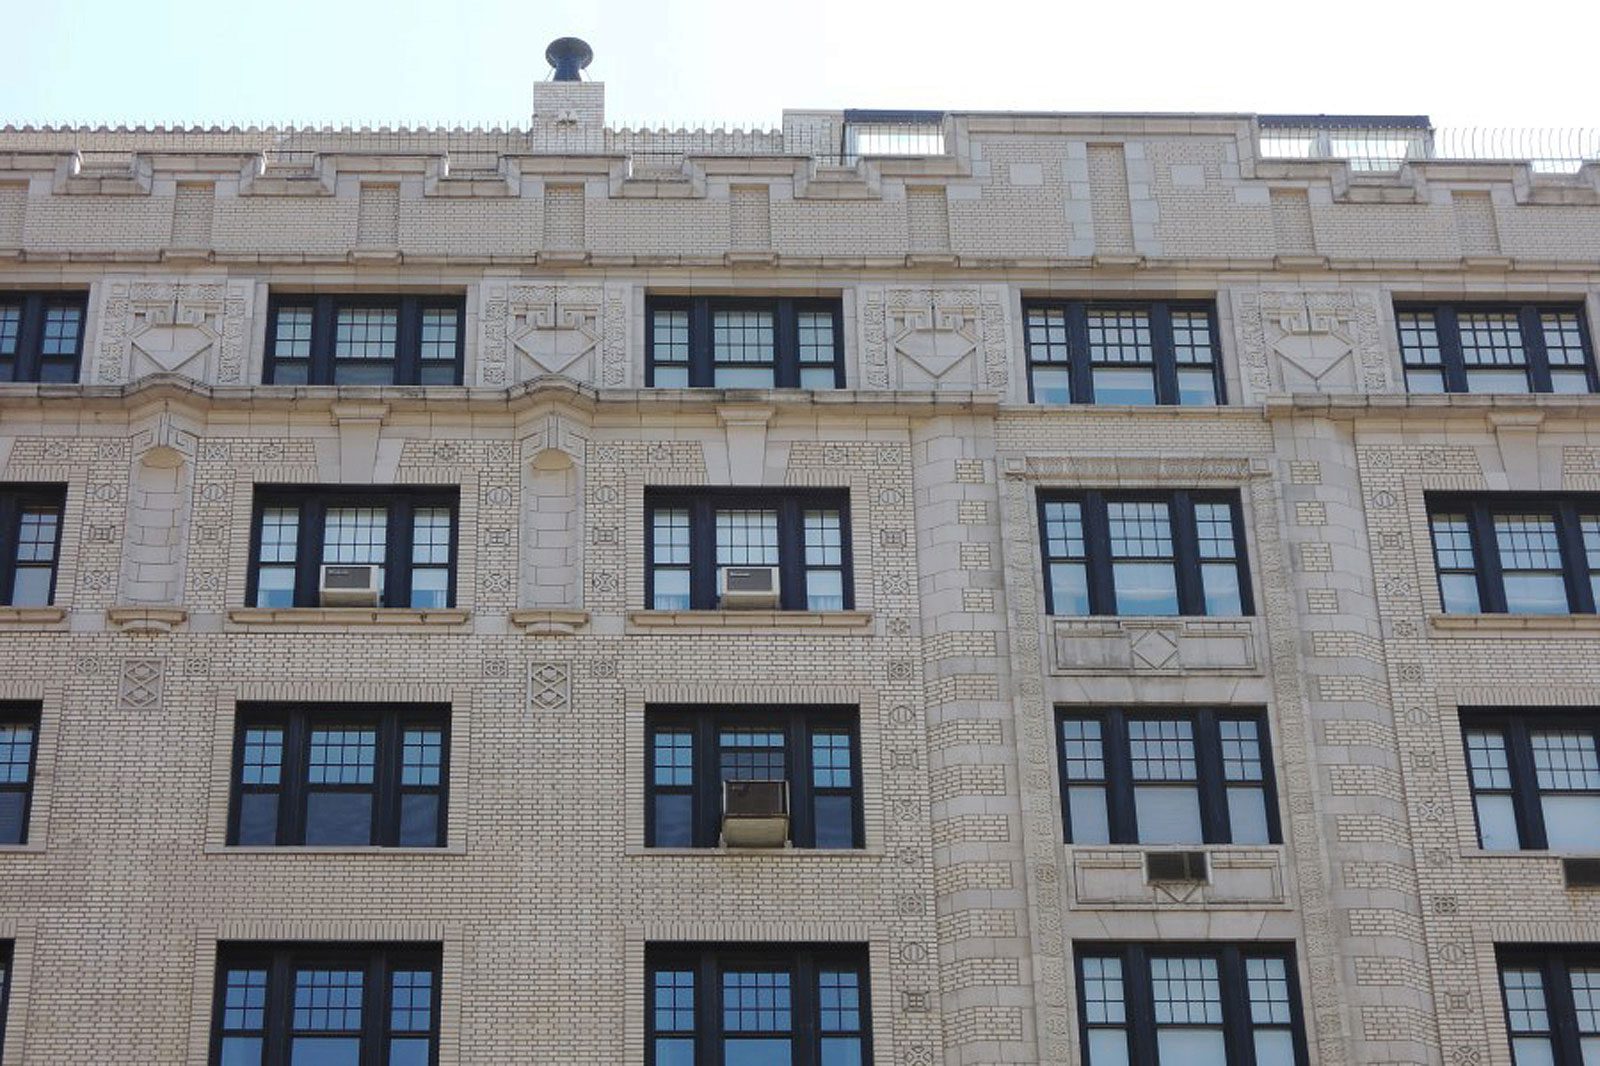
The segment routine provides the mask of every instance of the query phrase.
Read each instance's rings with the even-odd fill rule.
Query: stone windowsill
[[[59,624],[65,620],[67,613],[65,607],[53,606],[36,606],[28,607],[4,606],[0,609],[0,625],[30,626]]]
[[[866,610],[820,611],[712,610],[696,611],[633,610],[626,615],[631,631],[646,631],[665,629],[683,632],[705,631],[709,632],[754,630],[810,632],[858,632],[870,629],[874,613]]]
[[[12,844],[0,845],[0,856],[9,855],[16,855],[45,854],[46,846],[43,841],[31,841],[23,844]]]
[[[470,619],[471,611],[459,608],[437,609],[337,607],[333,608],[239,608],[228,611],[228,620],[239,625],[262,626],[339,625],[352,626],[455,626],[464,624]]]
[[[784,847],[778,848],[740,848],[714,847],[698,848],[629,846],[624,853],[629,857],[698,859],[731,859],[776,858],[844,860],[881,859],[886,854],[881,847],[824,849]]]
[[[302,860],[309,856],[346,857],[391,857],[409,859],[424,857],[459,857],[466,854],[465,842],[439,847],[394,847],[341,845],[335,846],[284,845],[280,846],[250,846],[209,844],[203,849],[207,855],[250,857],[265,856],[288,857]]]
[[[1600,636],[1600,615],[1580,614],[1529,615],[1523,614],[1459,614],[1429,613],[1428,618],[1430,629],[1438,636],[1468,636],[1479,633],[1488,633],[1508,637],[1536,637],[1549,638],[1561,635]]]
[[[188,610],[179,607],[131,606],[124,605],[108,608],[105,614],[109,623],[130,632],[146,632],[150,633],[167,632],[185,623],[188,617]]]
[[[590,615],[586,610],[541,608],[517,610],[510,613],[511,624],[531,635],[571,635],[588,626]]]

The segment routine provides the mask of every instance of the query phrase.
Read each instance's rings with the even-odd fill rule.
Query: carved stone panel
[[[1357,393],[1389,391],[1391,376],[1376,294],[1356,291],[1290,291],[1270,290],[1234,294],[1240,341],[1241,376],[1250,401],[1259,400],[1265,392]]]
[[[626,339],[625,293],[599,285],[527,285],[508,282],[486,283],[479,349],[479,383],[491,386],[504,386],[546,375],[560,375],[604,387],[622,387],[629,380]]]
[[[1257,674],[1261,672],[1259,647],[1262,636],[1255,620],[1157,619],[1100,617],[1079,619],[1052,620],[1053,674],[1074,674],[1113,672],[1165,673],[1216,672]]]
[[[253,293],[249,283],[199,279],[182,281],[118,279],[109,281],[101,304],[99,339],[92,368],[93,380],[101,384],[119,384],[157,373],[173,373],[207,383],[241,384],[245,373],[246,339]]]
[[[1129,847],[1097,849],[1069,848],[1073,877],[1073,904],[1085,907],[1139,908],[1210,907],[1275,907],[1287,903],[1282,849],[1209,849],[1207,854],[1208,880],[1204,882],[1149,883],[1145,878],[1145,848]]]
[[[862,379],[866,388],[1005,390],[1009,379],[1007,318],[1000,298],[976,287],[962,288],[898,288],[866,290],[862,297]]]

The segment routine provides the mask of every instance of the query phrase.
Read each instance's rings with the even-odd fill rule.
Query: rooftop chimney
[[[583,81],[581,72],[592,62],[593,52],[587,43],[575,37],[564,37],[551,41],[544,56],[554,70],[551,78],[534,82],[532,124],[546,150],[585,152],[601,151],[603,142],[604,114],[604,85],[597,81]]]
[[[550,42],[545,54],[546,61],[554,68],[553,80],[560,82],[577,82],[582,80],[580,72],[589,65],[593,58],[593,51],[587,43],[575,37],[563,37]]]

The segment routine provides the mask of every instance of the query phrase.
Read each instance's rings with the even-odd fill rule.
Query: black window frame
[[[787,970],[791,973],[792,1059],[796,1064],[820,1062],[821,1023],[817,977],[825,970],[848,970],[858,974],[860,1028],[850,1034],[860,1036],[862,1066],[871,1066],[873,1059],[870,962],[866,944],[776,944],[652,942],[645,946],[645,1066],[657,1066],[656,1044],[658,1036],[670,1037],[682,1030],[658,1032],[654,976],[659,970],[692,971],[695,975],[694,1001],[695,1021],[695,1066],[723,1066],[723,1030],[722,973],[728,970]]]
[[[320,569],[323,561],[326,512],[333,507],[373,507],[380,503],[387,507],[383,594],[379,607],[409,609],[412,590],[414,515],[418,509],[448,507],[451,517],[446,610],[455,608],[460,547],[460,492],[458,487],[420,486],[353,486],[257,484],[254,495],[246,599],[251,608],[257,604],[264,511],[269,507],[298,507],[297,541],[294,608],[319,607]]]
[[[1223,406],[1228,403],[1215,300],[1142,301],[1138,300],[1063,300],[1029,298],[1023,300],[1023,330],[1029,404],[1045,403],[1036,397],[1034,380],[1036,368],[1067,368],[1069,376],[1069,406],[1094,405],[1093,364],[1090,357],[1088,315],[1092,311],[1142,311],[1149,314],[1153,355],[1151,366],[1156,398],[1153,406],[1203,406],[1181,404],[1172,317],[1174,313],[1203,313],[1207,317],[1211,342],[1211,364],[1214,394],[1213,406]],[[1036,358],[1028,317],[1035,311],[1063,313],[1067,334],[1068,362]]]
[[[1036,516],[1046,608],[1048,615],[1062,617],[1117,616],[1107,503],[1157,502],[1169,505],[1179,611],[1175,615],[1131,615],[1126,617],[1252,617],[1255,613],[1248,547],[1241,496],[1237,490],[1189,489],[1163,490],[1040,489],[1037,494]],[[1226,504],[1230,507],[1241,615],[1206,615],[1198,530],[1194,513],[1195,504]],[[1051,563],[1068,558],[1051,556],[1046,516],[1048,503],[1079,503],[1082,509],[1085,554],[1083,559],[1090,607],[1088,616],[1057,616],[1050,573]]]
[[[83,354],[87,324],[88,291],[78,290],[13,290],[0,292],[0,304],[18,304],[21,308],[18,339],[10,378],[0,377],[0,383],[70,384],[79,382],[82,376]],[[44,330],[48,311],[60,308],[71,308],[78,312],[78,325],[75,349],[70,357],[56,355],[47,357],[43,353]],[[47,363],[64,365],[70,360],[72,368],[71,376],[64,379],[43,378],[43,369]]]
[[[1533,732],[1546,730],[1575,731],[1591,734],[1598,755],[1600,751],[1600,711],[1592,708],[1502,709],[1463,709],[1459,716],[1469,793],[1473,803],[1474,824],[1480,848],[1500,854],[1550,850],[1541,802],[1531,738]],[[1510,785],[1509,789],[1483,789],[1478,786],[1471,762],[1468,734],[1480,731],[1500,731],[1504,739]],[[1519,839],[1517,849],[1483,848],[1483,829],[1477,803],[1479,796],[1485,794],[1510,796]]]
[[[780,578],[779,611],[807,611],[804,512],[808,509],[836,510],[839,514],[841,565],[837,568],[841,574],[843,610],[855,609],[853,554],[849,490],[844,488],[790,489],[771,490],[716,487],[676,488],[646,488],[644,500],[645,578],[645,604],[654,610],[656,573],[654,523],[657,509],[688,509],[690,525],[690,610],[718,610],[715,512],[724,509],[772,509],[778,512],[778,550]]]
[[[1098,720],[1101,724],[1110,845],[1167,846],[1139,842],[1134,795],[1135,782],[1131,766],[1131,747],[1127,727],[1129,719],[1187,721],[1192,724],[1196,763],[1196,788],[1200,804],[1202,840],[1188,842],[1197,845],[1229,845],[1232,841],[1220,724],[1224,721],[1249,721],[1256,724],[1262,774],[1261,782],[1269,840],[1265,847],[1283,844],[1273,760],[1273,739],[1266,711],[1256,708],[1197,707],[1167,705],[1135,706],[1089,706],[1057,705],[1055,717],[1055,744],[1064,842],[1073,844],[1069,790],[1073,783],[1068,776],[1061,726],[1067,720]]]
[[[715,388],[713,315],[720,311],[768,311],[774,316],[774,388],[800,388],[798,314],[803,313],[829,313],[833,318],[834,389],[845,388],[843,316],[842,297],[744,297],[723,295],[701,296],[648,295],[646,301],[646,387],[656,386],[655,317],[657,311],[688,312],[688,388]],[[726,388],[748,388],[754,386],[722,386]]]
[[[430,1042],[429,1064],[437,1064],[440,1055],[442,946],[436,943],[365,943],[224,941],[217,944],[210,1047],[207,1061],[214,1066],[221,1065],[224,1037],[230,1033],[258,1031],[224,1029],[228,971],[248,968],[267,970],[262,1060],[263,1066],[288,1066],[292,1049],[295,970],[318,967],[360,969],[364,974],[360,1066],[382,1066],[388,1059],[388,1040],[395,1035],[391,1018],[392,988],[388,976],[397,970],[431,972]]]
[[[1575,944],[1496,944],[1496,976],[1501,998],[1502,1018],[1510,1051],[1518,1033],[1511,1029],[1511,1009],[1503,975],[1508,968],[1539,970],[1543,984],[1543,996],[1551,1028],[1534,1035],[1548,1033],[1554,1055],[1554,1066],[1583,1066],[1584,1062],[1577,1012],[1570,981],[1570,973],[1573,968],[1600,969],[1600,944],[1589,943]]]
[[[304,841],[309,791],[310,732],[314,726],[374,726],[377,734],[373,785],[358,790],[372,793],[373,827],[370,843],[353,847],[440,849],[449,846],[451,707],[447,704],[298,703],[293,704],[253,702],[237,706],[230,775],[227,839],[228,846],[315,848]],[[423,726],[441,731],[439,786],[407,786],[402,783],[403,735],[407,726]],[[272,728],[284,731],[279,785],[275,788],[243,783],[247,732],[253,728]],[[242,795],[247,792],[278,792],[277,839],[273,844],[240,845],[240,826],[243,810]],[[406,793],[427,792],[437,795],[437,840],[433,845],[401,844],[399,838],[402,798]],[[324,785],[318,790],[339,791],[335,786]]]
[[[422,386],[421,338],[424,315],[433,310],[454,310],[457,326],[453,386],[463,384],[466,320],[465,295],[362,293],[298,293],[273,291],[269,298],[263,384],[277,384],[279,312],[287,308],[305,307],[312,310],[312,330],[306,382],[287,382],[291,385],[335,386],[338,361],[335,354],[336,326],[339,313],[346,309],[393,309],[398,313],[393,380],[387,383],[362,384],[348,383],[343,387]]]
[[[9,1010],[9,1002],[13,983],[15,962],[14,941],[9,939],[0,940],[0,1054],[4,1051]]]
[[[1149,963],[1152,955],[1168,958],[1209,958],[1217,960],[1223,1019],[1222,1023],[1229,1066],[1255,1066],[1256,1059],[1246,965],[1248,959],[1273,959],[1283,962],[1291,1019],[1287,1027],[1292,1034],[1296,1066],[1308,1066],[1309,1058],[1305,1025],[1305,1010],[1293,944],[1280,942],[1074,941],[1073,948],[1082,1061],[1090,1063],[1090,1030],[1095,1027],[1127,1030],[1130,1063],[1142,1066],[1158,1062],[1154,993]],[[1126,1017],[1123,1024],[1099,1026],[1089,1020],[1084,961],[1111,957],[1119,959]]]
[[[33,801],[37,778],[42,712],[42,706],[36,701],[0,700],[0,726],[28,725],[32,731],[28,763],[27,779],[24,783],[0,782],[0,792],[21,793],[23,797],[19,825],[19,838],[14,841],[0,841],[0,847],[20,847],[28,844]],[[0,1022],[0,1033],[4,1023]]]
[[[815,732],[846,732],[850,739],[852,781],[849,789],[852,805],[854,842],[849,849],[824,849],[842,851],[862,849],[865,845],[859,707],[843,705],[718,705],[652,705],[646,707],[646,847],[656,846],[656,796],[663,792],[690,793],[693,806],[694,849],[715,848],[720,842],[722,801],[717,739],[722,729],[732,727],[782,732],[785,737],[785,764],[789,788],[790,844],[797,848],[816,848],[813,801],[815,794],[811,738]],[[665,732],[693,732],[693,784],[687,788],[657,785],[654,761],[656,735]]]
[[[1445,605],[1444,571],[1439,566],[1439,545],[1435,519],[1446,514],[1464,514],[1467,518],[1474,559],[1479,614],[1508,614],[1504,575],[1494,524],[1495,514],[1544,514],[1552,516],[1562,562],[1562,571],[1570,614],[1596,614],[1596,604],[1589,580],[1589,571],[1581,527],[1581,515],[1586,512],[1600,517],[1600,494],[1593,493],[1451,492],[1427,492],[1425,498],[1429,535],[1441,608]],[[1450,568],[1449,573],[1461,573],[1460,568]]]
[[[46,604],[29,606],[47,606],[55,604],[61,565],[61,545],[66,516],[67,485],[52,483],[0,483],[0,605],[11,606],[14,602],[16,573],[19,568],[18,552],[23,512],[30,507],[52,507],[57,512],[56,537],[51,565],[50,590]]]
[[[1394,306],[1396,334],[1402,365],[1402,377],[1409,395],[1429,395],[1425,392],[1411,393],[1408,373],[1413,370],[1441,373],[1444,394],[1468,393],[1467,380],[1468,369],[1463,359],[1459,319],[1460,314],[1516,314],[1522,339],[1529,393],[1554,393],[1549,360],[1540,316],[1547,313],[1572,314],[1576,316],[1584,351],[1584,367],[1589,393],[1600,391],[1600,376],[1597,372],[1593,341],[1584,304],[1580,301],[1523,303],[1478,301],[1435,303],[1412,301],[1397,301]],[[1408,358],[1401,315],[1432,314],[1440,355],[1440,364],[1428,364]]]

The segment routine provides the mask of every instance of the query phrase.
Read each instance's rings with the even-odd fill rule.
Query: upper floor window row
[[[456,296],[308,295],[274,294],[270,302],[264,380],[269,384],[362,385],[459,385],[463,381],[464,299]]]
[[[1515,1066],[1588,1066],[1600,1060],[1600,945],[1583,944],[1566,946],[1505,946],[1497,948],[1504,1011]]]
[[[646,350],[647,384],[656,387],[775,388],[831,389],[844,387],[842,303],[837,299],[698,297],[651,297],[647,304]]]
[[[81,292],[0,292],[0,382],[72,383],[78,380],[81,361],[87,296]]]
[[[48,606],[54,599],[66,487],[57,485],[0,485],[0,606]]]
[[[1486,850],[1533,850],[1600,851],[1600,716],[1590,713],[1463,714],[1463,732],[1480,844]]]
[[[1442,604],[1447,613],[1567,614],[1595,612],[1600,593],[1600,496],[1572,495],[1493,494],[1478,496],[1430,494],[1427,501]]]
[[[1211,305],[1192,303],[1108,303],[1027,301],[1024,305],[1030,400],[1044,404],[1213,405],[1224,402],[1224,387],[1218,350],[1215,311]]]
[[[1411,393],[1589,393],[1599,386],[1582,307],[1576,306],[1520,305],[1397,305],[1396,317],[1407,388]]]

